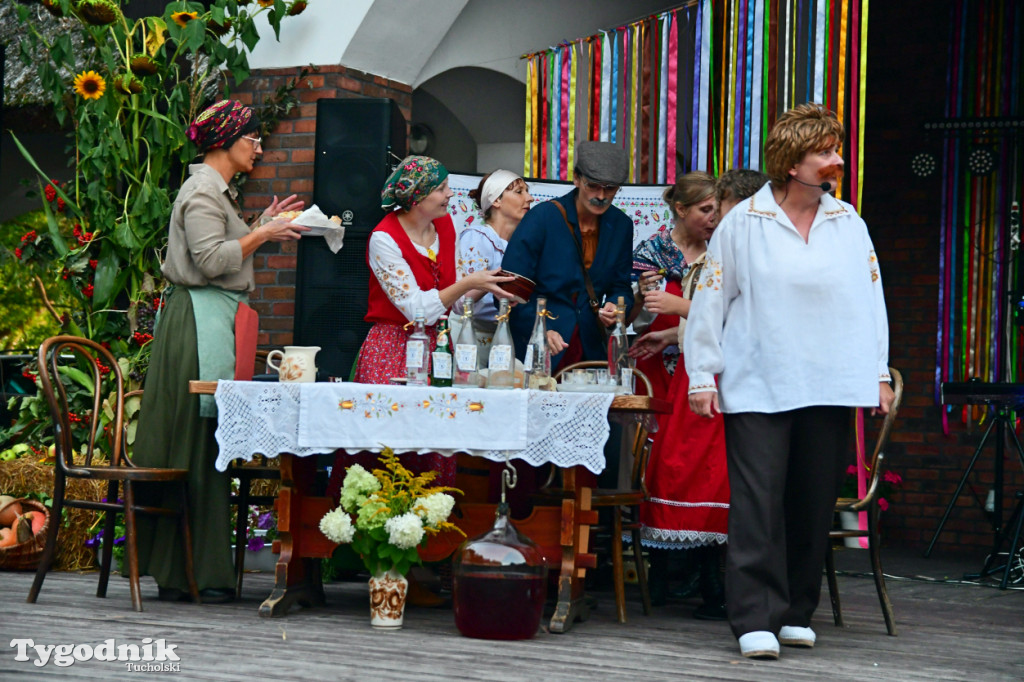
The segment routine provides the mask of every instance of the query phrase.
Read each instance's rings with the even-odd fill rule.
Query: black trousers
[[[730,625],[736,637],[752,631],[769,631],[777,634],[782,625],[808,627],[820,597],[822,573],[835,502],[845,472],[850,422],[849,407],[806,407],[781,413],[741,413],[725,415],[726,445],[731,494],[729,521],[729,547],[726,564],[726,604]]]

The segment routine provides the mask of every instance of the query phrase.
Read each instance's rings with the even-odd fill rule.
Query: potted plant
[[[348,467],[342,487],[339,506],[325,515],[320,521],[319,528],[330,541],[342,544],[351,543],[370,575],[371,626],[401,628],[408,583],[405,576],[411,567],[421,563],[417,548],[424,544],[428,535],[450,530],[463,532],[447,520],[456,502],[449,492],[461,492],[456,489],[429,485],[436,476],[436,471],[415,475],[403,466],[390,448],[385,448],[379,457],[385,469],[376,469],[371,473],[358,464]]]

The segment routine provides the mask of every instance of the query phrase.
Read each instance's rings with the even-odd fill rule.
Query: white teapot
[[[266,362],[267,366],[277,371],[279,382],[315,382],[317,369],[315,363],[316,354],[322,348],[315,346],[285,346],[284,351],[278,350],[271,351],[268,355]],[[275,365],[272,361],[276,358],[280,358],[279,363]]]

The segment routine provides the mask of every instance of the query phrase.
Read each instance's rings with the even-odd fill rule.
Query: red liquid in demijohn
[[[540,575],[506,575],[491,573],[468,573],[459,577],[455,582],[454,599],[454,614],[457,628],[464,636],[487,639],[512,640],[532,638],[537,632],[545,602],[546,580]]]

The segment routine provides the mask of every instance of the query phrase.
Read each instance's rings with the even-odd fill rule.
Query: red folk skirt
[[[390,323],[376,323],[370,330],[360,350],[354,378],[357,383],[378,384],[389,384],[392,377],[405,377],[406,341],[409,335],[402,326]],[[401,464],[417,475],[431,470],[439,473],[434,483],[441,486],[453,486],[455,482],[456,457],[446,457],[437,453],[419,454],[412,453],[400,456]],[[382,468],[376,453],[365,452],[352,454],[340,450],[335,453],[335,460],[327,490],[327,496],[338,498],[347,467],[357,463],[369,471]],[[427,327],[427,332],[430,337],[430,350],[433,351],[436,343],[436,329]],[[381,440],[386,445],[386,436]]]
[[[704,545],[725,543],[727,539],[729,496],[723,417],[719,413],[711,419],[698,416],[691,411],[687,397],[689,381],[681,356],[669,387],[667,399],[674,404],[673,413],[664,421],[655,437],[646,474],[649,499],[641,505],[642,543],[647,546],[669,549],[682,549]]]

